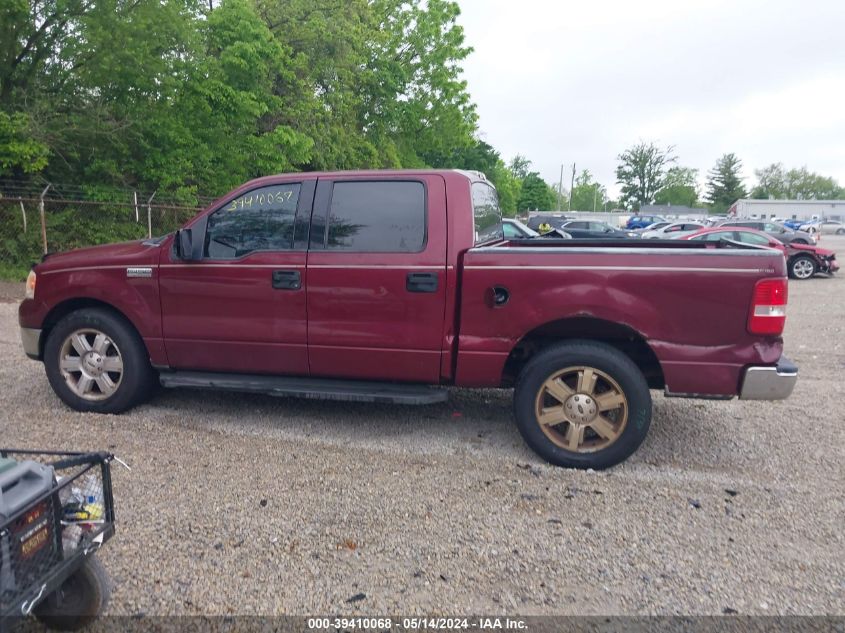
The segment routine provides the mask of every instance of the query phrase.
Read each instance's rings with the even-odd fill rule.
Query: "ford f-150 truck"
[[[145,399],[154,385],[249,391],[269,394],[415,404],[444,401],[445,386],[513,388],[515,422],[528,445],[549,462],[567,467],[606,468],[628,457],[643,442],[653,416],[650,389],[662,389],[669,397],[783,399],[791,393],[798,371],[781,353],[788,285],[783,254],[773,250],[741,250],[687,241],[504,239],[496,190],[480,173],[453,170],[286,174],[253,180],[215,202],[176,232],[156,239],[95,247],[46,256],[31,272],[19,316],[25,353],[44,363],[48,380],[59,397],[75,410],[118,414]]]

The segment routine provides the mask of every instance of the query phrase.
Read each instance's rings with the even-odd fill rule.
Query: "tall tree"
[[[776,163],[755,171],[759,183],[752,190],[751,197],[761,199],[839,199],[845,196],[845,189],[839,185],[835,179],[811,172],[805,166],[798,169],[791,169],[787,171],[781,163]]]
[[[663,187],[655,195],[654,200],[656,204],[667,205],[678,205],[694,207],[698,204],[698,170],[690,168],[676,166],[668,169]]]
[[[743,184],[741,173],[742,164],[740,159],[733,153],[728,153],[719,158],[714,166],[708,173],[708,181],[706,187],[706,200],[709,204],[712,212],[723,213],[737,200],[746,196],[747,192]]]
[[[592,174],[587,170],[583,170],[580,175],[576,178],[572,192],[570,206],[571,210],[584,211],[602,210],[607,196],[606,190],[601,184],[594,180]]]
[[[616,171],[617,183],[621,185],[621,201],[624,205],[637,209],[646,204],[650,204],[654,201],[655,195],[665,184],[667,168],[676,161],[672,146],[661,148],[652,142],[641,142],[626,150],[618,156],[619,164]]]
[[[526,211],[535,210],[546,211],[551,210],[555,207],[556,201],[554,190],[541,178],[538,172],[529,172],[523,180],[521,187],[518,208],[521,211]]]
[[[523,179],[528,176],[532,162],[522,155],[518,154],[511,160],[508,166],[510,170],[516,178]]]

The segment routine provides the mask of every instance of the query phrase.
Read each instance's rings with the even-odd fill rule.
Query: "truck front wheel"
[[[75,410],[103,413],[119,413],[141,402],[150,392],[155,377],[144,343],[131,325],[119,315],[105,309],[89,308],[72,312],[57,323],[50,332],[46,342],[43,356],[47,377],[53,389],[62,400]]]
[[[519,430],[528,445],[548,462],[562,467],[604,469],[619,463],[634,453],[646,436],[652,416],[652,401],[647,383],[642,373],[629,357],[608,344],[590,341],[573,340],[554,345],[537,354],[526,365],[520,374],[514,393],[514,411]]]

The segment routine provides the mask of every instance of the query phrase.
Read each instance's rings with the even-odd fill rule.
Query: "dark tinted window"
[[[228,203],[208,217],[205,248],[205,257],[217,259],[230,259],[240,257],[254,251],[266,251],[287,250],[292,248],[296,210],[300,189],[300,183],[277,185],[256,189],[242,195]]]
[[[327,248],[333,250],[347,250],[359,252],[419,252],[424,248],[426,233],[425,187],[421,182],[396,181],[362,181],[358,182],[339,182],[334,184],[329,212]]]
[[[494,187],[484,182],[475,182],[472,186],[472,200],[474,213],[475,233],[475,244],[503,238],[502,220],[497,193]]]
[[[589,223],[585,221],[574,221],[566,224],[564,228],[569,229],[574,229],[578,230],[581,229],[585,230],[588,229]]]

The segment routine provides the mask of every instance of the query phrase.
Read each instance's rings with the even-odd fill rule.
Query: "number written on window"
[[[230,259],[237,258],[256,251],[274,251],[291,249],[293,244],[294,225],[300,188],[299,183],[277,185],[255,189],[234,199],[209,216],[206,235],[206,257],[214,259]]]

